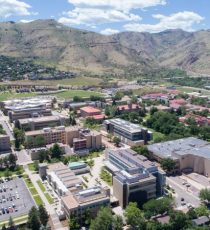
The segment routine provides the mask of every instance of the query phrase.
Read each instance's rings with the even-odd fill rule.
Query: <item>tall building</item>
[[[163,188],[165,184],[165,172],[159,171],[156,165],[143,156],[139,155],[135,152],[130,149],[111,150],[109,148],[106,152],[106,158],[105,165],[108,169],[113,175],[113,194],[119,201],[120,207],[125,208],[129,202],[136,202],[140,206],[149,199],[154,198],[159,195],[163,195]]]
[[[152,140],[152,132],[149,131],[145,128],[127,121],[120,119],[117,118],[117,119],[106,120],[104,123],[105,128],[107,132],[119,137],[123,143],[127,144],[131,146],[143,145],[147,143],[148,141]]]
[[[26,147],[31,148],[40,147],[51,144],[55,143],[59,143],[66,144],[74,148],[74,150],[78,150],[87,149],[89,150],[94,149],[100,149],[102,146],[102,138],[100,133],[95,131],[92,131],[88,129],[81,129],[77,127],[69,127],[59,126],[61,127],[49,128],[44,128],[43,130],[39,130],[31,131],[25,133],[25,139]]]

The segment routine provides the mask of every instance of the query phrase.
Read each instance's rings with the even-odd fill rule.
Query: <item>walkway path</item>
[[[26,173],[29,177],[37,191],[39,195],[44,203],[45,207],[49,214],[51,219],[51,221],[53,225],[53,229],[60,230],[66,230],[69,228],[64,228],[60,222],[58,217],[53,206],[54,205],[50,205],[44,194],[41,189],[37,183],[37,182],[40,178],[38,174],[35,174],[31,171],[29,169],[27,165],[24,165],[24,170],[25,168]]]

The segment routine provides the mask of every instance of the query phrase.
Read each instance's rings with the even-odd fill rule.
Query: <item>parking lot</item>
[[[9,219],[10,215],[13,218],[18,217],[22,215],[28,214],[28,213],[32,206],[35,206],[34,200],[32,198],[22,178],[15,178],[8,181],[6,180],[0,182],[0,221],[4,221]]]

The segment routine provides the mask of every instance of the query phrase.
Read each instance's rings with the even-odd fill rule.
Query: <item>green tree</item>
[[[34,161],[34,169],[37,173],[39,170],[39,161],[35,160],[37,161]]]
[[[190,228],[192,225],[191,221],[188,219],[186,214],[185,214],[181,211],[172,211],[170,214],[170,219],[171,229],[176,230],[184,230]]]
[[[202,189],[201,189],[199,194],[199,198],[203,201],[205,201],[210,202],[210,189],[206,188]]]
[[[165,158],[161,160],[160,164],[162,168],[168,172],[170,172],[175,168],[176,164],[176,163],[173,159],[169,158]]]
[[[210,210],[206,207],[208,206],[202,205],[198,206],[200,207],[195,208],[195,212],[198,217],[203,216],[209,216],[210,214]]]
[[[20,129],[14,128],[13,133],[14,133],[15,143],[15,147],[16,149],[20,149],[20,146],[24,143],[25,139],[25,133],[24,131]]]
[[[131,203],[133,202],[129,203],[125,210],[125,215],[128,226],[129,225],[134,229],[141,229],[141,230],[145,229],[146,225],[146,224],[143,212],[138,208],[136,203]]]
[[[8,159],[9,162],[11,167],[14,168],[16,167],[16,162],[17,160],[15,155],[13,154],[9,154]]]
[[[77,217],[73,215],[72,214],[69,220],[69,229],[71,230],[72,229],[76,230],[80,228],[79,220],[78,217]]]
[[[110,208],[106,207],[102,208],[101,209],[98,213],[96,218],[95,219],[91,221],[90,230],[111,230],[112,228],[113,218],[112,213]]]
[[[63,153],[63,152],[60,146],[58,146],[60,145],[56,143],[56,145],[55,143],[51,149],[50,148],[52,158],[56,158],[59,159]]]
[[[9,226],[8,230],[15,230],[15,224],[11,216],[9,217],[8,228]]]
[[[7,230],[6,225],[4,224],[1,229],[2,230]]]
[[[152,199],[147,202],[143,205],[143,209],[145,213],[146,218],[150,218],[159,214],[164,214],[165,212],[169,212],[172,208],[173,203],[173,199],[165,197],[161,199]]]
[[[121,216],[117,215],[116,214],[113,218],[112,225],[112,230],[122,230],[123,228],[123,220]]]
[[[12,175],[11,171],[8,170],[10,169],[6,169],[4,173],[4,177],[7,178],[8,178]]]
[[[44,206],[42,205],[40,205],[38,210],[39,214],[40,221],[43,226],[46,226],[48,222],[49,216]]]
[[[115,144],[118,148],[121,141],[119,137],[115,136],[113,139],[114,144]]]
[[[39,230],[41,226],[40,219],[39,220],[39,215],[38,211],[36,207],[32,207],[30,211],[29,210],[28,219],[28,227],[32,230]]]
[[[41,147],[45,145],[45,139],[43,135],[39,135],[35,137],[35,145]]]

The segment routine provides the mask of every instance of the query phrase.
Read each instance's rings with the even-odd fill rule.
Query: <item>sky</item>
[[[0,21],[14,21],[24,23],[39,19],[54,19],[63,24],[71,27],[88,30],[108,35],[124,31],[147,32],[155,33],[170,29],[182,29],[186,31],[194,31],[204,29],[210,29],[210,0],[0,0]]]

